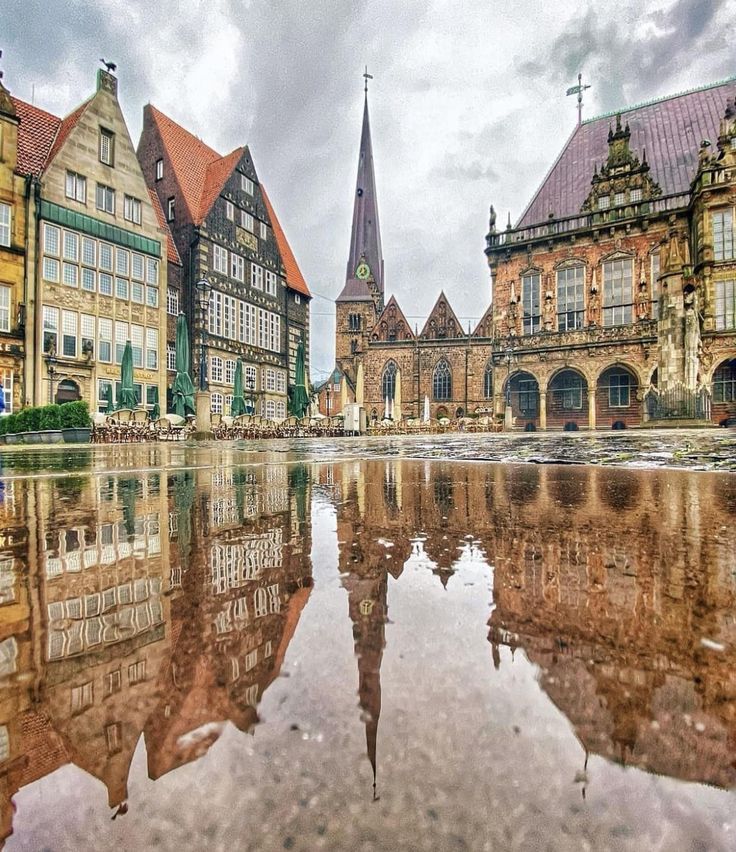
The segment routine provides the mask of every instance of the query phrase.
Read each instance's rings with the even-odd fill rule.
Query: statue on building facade
[[[700,320],[699,303],[697,291],[693,288],[684,293],[685,325],[684,345],[685,355],[684,383],[686,388],[692,391],[696,390],[701,347]]]

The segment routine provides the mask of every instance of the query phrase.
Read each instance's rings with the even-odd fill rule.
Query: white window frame
[[[223,384],[223,359],[219,356],[213,356],[210,357],[210,380],[215,383],[219,384]]]
[[[99,132],[99,159],[102,163],[110,166],[114,166],[114,148],[115,134],[107,128],[100,127]]]
[[[67,170],[65,180],[65,197],[82,203],[86,203],[86,177],[70,170]]]
[[[255,194],[254,193],[254,182],[245,175],[241,174],[241,190],[251,195]]]
[[[235,209],[234,204],[230,201],[226,199],[225,206],[226,218],[231,221],[234,221],[235,215]]]
[[[125,194],[124,197],[124,219],[140,226],[142,219],[142,205],[141,200],[132,196]]]
[[[0,245],[3,246],[10,247],[12,239],[12,206],[4,203],[0,203]]]
[[[156,181],[162,180],[164,171],[164,166],[163,159],[159,158],[155,164],[155,177]]]
[[[224,275],[228,275],[228,250],[225,248],[217,244],[213,244],[213,269],[217,272]]]
[[[167,314],[174,316],[178,316],[179,312],[179,292],[175,288],[167,287]]]
[[[11,306],[12,302],[11,295],[12,289],[10,286],[0,285],[0,331],[9,332],[11,327]]]
[[[613,327],[630,324],[633,320],[633,276],[634,272],[633,257],[623,257],[604,261],[602,265],[603,297],[602,323],[603,327]],[[615,293],[618,284],[620,288],[620,294]]]
[[[736,328],[736,280],[732,279],[723,279],[714,281],[715,297],[715,324],[716,330],[726,330]]]

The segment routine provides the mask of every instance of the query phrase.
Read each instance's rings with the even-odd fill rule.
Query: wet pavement
[[[0,830],[8,849],[606,849],[734,849],[736,844],[736,490],[733,431],[673,435],[455,436],[390,440],[298,441],[258,445],[139,445],[81,448],[8,448],[0,453]]]

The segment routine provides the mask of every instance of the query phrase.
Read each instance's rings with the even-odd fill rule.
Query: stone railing
[[[494,357],[501,358],[507,353],[515,354],[526,351],[536,351],[553,348],[565,349],[643,341],[645,339],[657,339],[657,320],[648,319],[627,325],[609,327],[591,326],[566,332],[548,331],[523,336],[507,335],[495,339],[493,343]]]
[[[560,218],[551,218],[547,221],[530,226],[486,235],[487,250],[491,251],[515,244],[529,241],[545,239],[569,233],[620,224],[629,221],[689,207],[690,193],[678,193],[623,206]]]

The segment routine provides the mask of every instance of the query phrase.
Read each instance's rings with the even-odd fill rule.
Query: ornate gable
[[[392,342],[415,339],[410,326],[396,299],[392,296],[377,321],[374,327],[371,339],[375,341]]]
[[[472,334],[473,338],[491,338],[493,330],[493,303],[492,303],[485,312]]]
[[[606,162],[601,165],[600,173],[596,165],[591,183],[591,189],[581,208],[582,212],[606,210],[617,207],[645,202],[661,195],[661,189],[651,176],[644,148],[641,163],[630,147],[631,133],[628,122],[622,129],[620,113],[616,118],[616,130],[609,128],[608,139],[609,152]]]
[[[442,291],[421,333],[420,338],[432,340],[441,339],[456,339],[465,337],[461,324]]]

